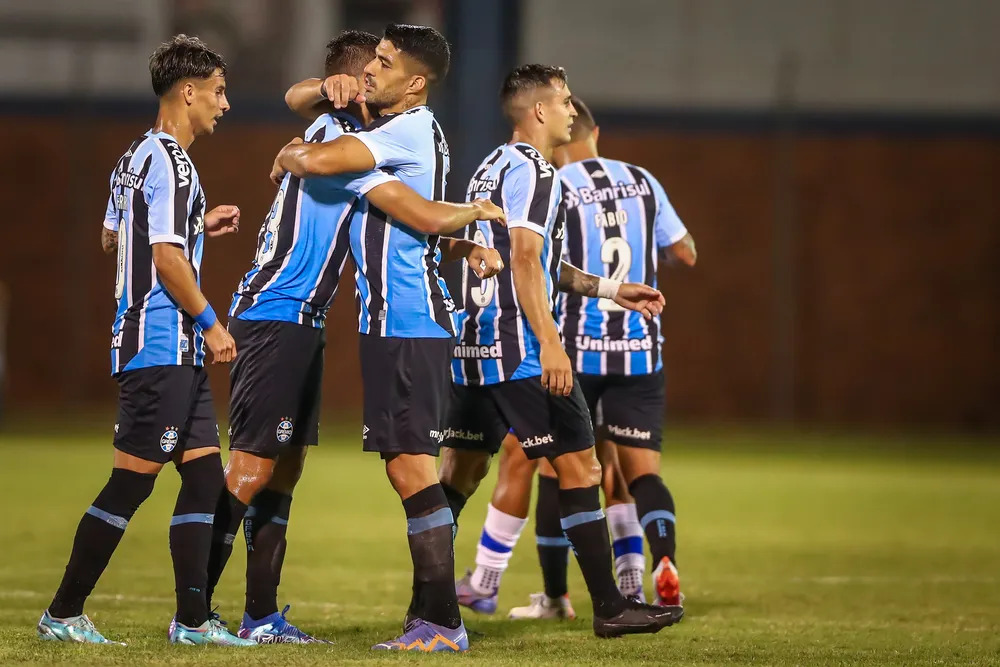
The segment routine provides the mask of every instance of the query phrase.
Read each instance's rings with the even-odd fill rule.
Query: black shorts
[[[114,447],[123,452],[145,460],[164,463],[185,450],[207,447],[219,447],[219,432],[208,379],[204,367],[186,366],[155,366],[123,372],[115,376],[120,388],[118,418],[115,426]]]
[[[594,445],[594,436],[590,414],[579,382],[575,381],[570,396],[554,396],[541,386],[540,376],[483,386],[466,386],[453,384],[451,403],[445,424],[443,445],[458,449],[486,451],[495,455],[509,430],[513,431],[528,459],[554,458],[562,454],[589,449]]]
[[[274,458],[286,447],[317,445],[325,340],[325,330],[283,321],[249,321],[230,319],[229,330],[235,341],[237,356],[230,369],[230,449],[244,451],[266,458]]]
[[[661,451],[665,391],[663,371],[654,373],[634,376],[581,374],[578,378],[597,427],[603,427],[609,439],[621,445]]]
[[[451,378],[450,365],[454,348],[454,338],[400,338],[361,334],[360,339],[360,359],[363,387],[363,451],[379,452],[384,458],[393,454],[429,454],[437,457],[442,439],[441,428],[449,397]]]

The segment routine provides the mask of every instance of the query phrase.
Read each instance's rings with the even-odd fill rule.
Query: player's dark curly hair
[[[523,93],[534,91],[535,89],[552,85],[553,79],[566,83],[567,79],[565,69],[561,67],[539,64],[526,64],[515,68],[505,79],[501,87],[500,96],[502,107],[505,115],[512,124],[517,122],[514,106],[514,100]]]
[[[427,79],[431,83],[438,83],[446,77],[450,64],[450,47],[444,36],[438,31],[432,27],[401,24],[391,24],[386,27],[383,38],[391,43],[398,49],[421,64],[426,70]]]
[[[158,47],[149,58],[149,67],[154,93],[160,98],[179,81],[186,78],[210,78],[216,69],[220,69],[224,76],[227,66],[222,56],[208,47],[203,41],[196,37],[190,37],[184,34],[178,34]]]
[[[342,32],[326,45],[325,74],[329,76],[336,74],[348,74],[360,77],[364,68],[374,57],[376,47],[380,40],[376,35],[365,31],[355,30],[347,30]]]

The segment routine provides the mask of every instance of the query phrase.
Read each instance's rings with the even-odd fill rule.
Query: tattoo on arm
[[[558,287],[560,291],[578,294],[589,297],[596,297],[599,283],[599,277],[581,270],[575,266],[565,261],[561,261],[559,282]]]
[[[118,244],[118,232],[110,230],[106,228],[102,228],[101,242],[104,253],[109,254],[116,252]]]

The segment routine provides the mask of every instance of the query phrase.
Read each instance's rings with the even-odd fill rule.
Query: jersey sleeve
[[[426,161],[424,157],[433,147],[428,145],[428,137],[430,133],[424,114],[416,114],[402,113],[387,120],[383,123],[369,129],[364,129],[351,135],[362,141],[372,154],[376,169],[387,167],[402,169],[422,166]]]
[[[103,223],[103,227],[111,231],[118,231],[119,223],[119,217],[114,203],[115,199],[113,191],[109,197]]]
[[[400,179],[384,170],[377,169],[369,172],[341,174],[333,177],[331,183],[335,186],[359,196],[364,196],[371,190],[379,185],[393,181],[399,181]]]
[[[527,228],[542,236],[546,236],[546,229],[554,198],[558,198],[560,194],[559,182],[552,167],[545,163],[544,168],[535,161],[530,160],[510,170],[503,182],[503,207],[508,219],[507,228]]]
[[[176,143],[157,140],[157,145],[151,153],[151,162],[143,192],[148,211],[148,235],[150,244],[161,243],[171,243],[182,245],[186,243],[188,224],[188,207],[193,179],[193,172],[190,164]],[[170,151],[165,143],[172,144]]]
[[[656,199],[656,215],[654,229],[654,234],[657,247],[661,248],[669,246],[681,240],[688,232],[669,200],[663,187],[648,171],[642,170],[650,184]]]

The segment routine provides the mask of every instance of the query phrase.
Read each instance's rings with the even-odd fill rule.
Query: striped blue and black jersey
[[[687,232],[660,184],[646,169],[616,160],[593,158],[569,164],[561,168],[567,217],[565,258],[572,264],[590,273],[626,282],[637,282],[656,287],[659,250],[682,239]],[[662,369],[660,317],[647,321],[638,313],[625,310],[610,300],[568,294],[563,296],[560,312],[561,327],[567,352],[578,373],[624,375],[650,374]]]
[[[469,183],[467,199],[488,198],[504,210],[508,219],[507,228],[495,222],[477,222],[473,237],[476,242],[493,247],[499,252],[506,266],[510,266],[510,229],[525,228],[544,238],[541,261],[545,274],[545,291],[555,314],[555,291],[557,287],[565,221],[565,211],[561,203],[561,185],[556,169],[533,147],[524,143],[499,146],[482,163]],[[463,284],[465,310],[459,316],[459,334],[452,366],[454,382],[464,385],[484,385],[539,376],[541,371],[539,342],[518,302],[511,270],[505,270],[495,277],[481,280],[466,266]]]
[[[203,234],[206,203],[199,177],[187,152],[167,133],[149,131],[134,142],[118,161],[110,180],[111,192],[104,222],[105,228],[118,232],[118,256],[115,295],[117,310],[112,330],[111,354],[112,374],[153,366],[202,365],[205,357],[202,330],[188,313],[184,312],[160,282],[152,257],[152,244],[169,243],[181,246],[199,284],[204,241]]]
[[[387,337],[416,338],[445,338],[454,336],[454,304],[438,269],[441,257],[438,236],[420,233],[393,219],[363,199],[351,222],[350,233],[351,249],[355,263],[360,333]],[[400,113],[383,116],[355,135],[371,152],[377,167],[395,176],[427,200],[442,200],[449,168],[449,151],[444,135],[431,110],[424,105]]]
[[[258,245],[252,266],[240,282],[233,297],[229,315],[243,320],[283,321],[323,328],[329,307],[335,295],[341,272],[350,249],[349,230],[351,217],[358,205],[358,196],[394,177],[378,170],[362,174],[349,174],[303,179],[286,174],[258,234]],[[345,112],[321,115],[305,132],[306,142],[326,142],[359,128],[357,121]]]

